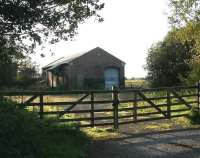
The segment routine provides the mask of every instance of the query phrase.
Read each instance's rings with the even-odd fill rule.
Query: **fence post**
[[[114,129],[118,129],[119,125],[118,127],[118,103],[119,105],[118,93],[117,89],[114,85],[112,88],[113,92],[112,94],[113,106],[113,117],[114,121],[113,119],[114,125]]]
[[[91,93],[91,127],[94,127],[94,93]]]
[[[133,118],[135,123],[137,122],[137,91],[134,92],[134,97],[133,110],[133,116],[134,114]]]
[[[39,110],[40,119],[43,119],[43,109],[44,111],[43,106],[44,106],[43,101],[43,95],[40,95],[40,112]]]
[[[199,113],[200,111],[200,81],[198,81],[197,86],[197,106]]]
[[[171,98],[170,89],[168,89],[167,92],[167,116],[169,120],[171,117]]]

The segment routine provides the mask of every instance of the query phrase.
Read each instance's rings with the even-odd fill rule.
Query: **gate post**
[[[200,111],[200,81],[198,81],[197,86],[197,106],[199,113]]]
[[[167,116],[169,120],[171,117],[171,97],[170,90],[168,87],[167,92]]]
[[[43,110],[44,112],[43,105],[44,107],[43,99],[43,95],[40,95],[40,112],[39,110],[40,119],[43,119]]]
[[[94,93],[91,93],[91,127],[94,127]]]
[[[134,96],[133,109],[133,119],[136,124],[137,120],[137,91],[134,92]]]
[[[119,125],[118,124],[118,106],[119,102],[118,95],[118,91],[116,87],[114,85],[112,88],[113,92],[112,93],[112,98],[113,104],[112,102],[113,108],[113,115],[114,129],[118,129]]]

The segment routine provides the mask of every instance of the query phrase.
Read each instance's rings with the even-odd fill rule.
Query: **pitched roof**
[[[71,56],[63,57],[62,57],[58,59],[43,67],[43,69],[51,70],[61,65],[65,64],[69,64],[69,63],[83,55],[88,53],[92,51],[93,50],[98,49],[100,49],[106,52],[106,51],[99,47],[97,47],[89,51],[84,52],[75,54]],[[112,55],[114,57],[121,61],[122,63],[126,63],[116,57]]]
[[[43,69],[49,69],[49,70],[57,67],[63,64],[68,64],[69,63],[80,56],[81,56],[86,53],[77,53],[79,54],[75,54],[71,56],[65,57],[64,56],[58,59],[43,67]]]

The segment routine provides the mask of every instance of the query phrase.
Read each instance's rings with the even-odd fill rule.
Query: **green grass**
[[[96,127],[92,128],[85,128],[81,130],[88,135],[92,140],[103,140],[107,139],[114,138],[118,137],[119,134],[118,131],[111,128],[105,128]]]
[[[39,145],[43,148],[42,151],[41,157],[44,158],[76,158],[85,157],[87,154],[87,146],[89,142],[89,139],[87,135],[81,131],[77,129],[73,129],[72,127],[64,125],[60,126],[52,126],[51,128],[47,128],[46,134],[42,136],[41,145]]]
[[[140,79],[136,79],[134,80],[125,80],[125,83],[126,87],[139,88],[147,88],[148,86],[148,81]]]

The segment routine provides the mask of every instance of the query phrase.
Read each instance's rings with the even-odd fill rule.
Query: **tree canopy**
[[[15,81],[17,74],[17,69],[20,61],[24,59],[25,57],[22,52],[21,53],[16,45],[9,44],[8,46],[7,40],[3,38],[2,39],[0,35],[0,75],[0,87],[3,86],[8,86],[12,85]]]
[[[98,21],[103,21],[103,19],[98,15],[98,11],[104,7],[104,3],[100,2],[100,0],[0,0],[0,75],[0,86],[8,86],[13,84],[16,80],[19,73],[19,71],[21,75],[20,79],[27,79],[27,75],[23,75],[31,72],[35,73],[35,67],[24,67],[22,63],[28,59],[27,55],[32,52],[37,44],[41,44],[43,42],[47,42],[54,43],[60,40],[68,40],[74,36],[77,32],[78,27],[80,23],[82,23],[87,19],[93,16]]]
[[[157,43],[150,48],[148,52],[147,60],[146,69],[148,72],[147,79],[151,82],[152,86],[170,86],[181,85],[182,81],[182,78],[187,78],[188,74],[191,70],[191,62],[195,52],[193,49],[193,43],[191,42],[186,42],[184,43],[177,41],[173,38],[172,34],[175,32],[173,31],[169,33],[163,41]]]
[[[174,25],[175,26],[179,26],[179,27],[184,25],[191,21],[198,22],[200,21],[200,1],[198,0],[169,0],[170,15],[169,16],[170,23]]]
[[[104,3],[100,3],[100,0],[0,0],[0,36],[3,36],[4,38],[15,39],[11,42],[20,41],[24,45],[21,41],[24,39],[28,39],[33,42],[31,42],[31,47],[34,47],[36,43],[41,43],[45,39],[50,38],[52,43],[56,42],[60,40],[67,40],[75,35],[77,31],[78,24],[84,22],[84,20],[94,15],[98,21],[104,20],[98,15],[97,11],[102,9],[104,7]]]
[[[200,71],[200,22],[200,1],[198,0],[169,0],[169,5],[170,11],[169,16],[169,20],[175,31],[174,30],[173,38],[182,43],[188,42],[192,42],[193,44],[192,50],[197,53],[195,53],[192,58],[191,63],[192,70],[189,73],[188,78],[182,79],[187,83],[193,84],[196,82],[200,79],[199,73]]]

